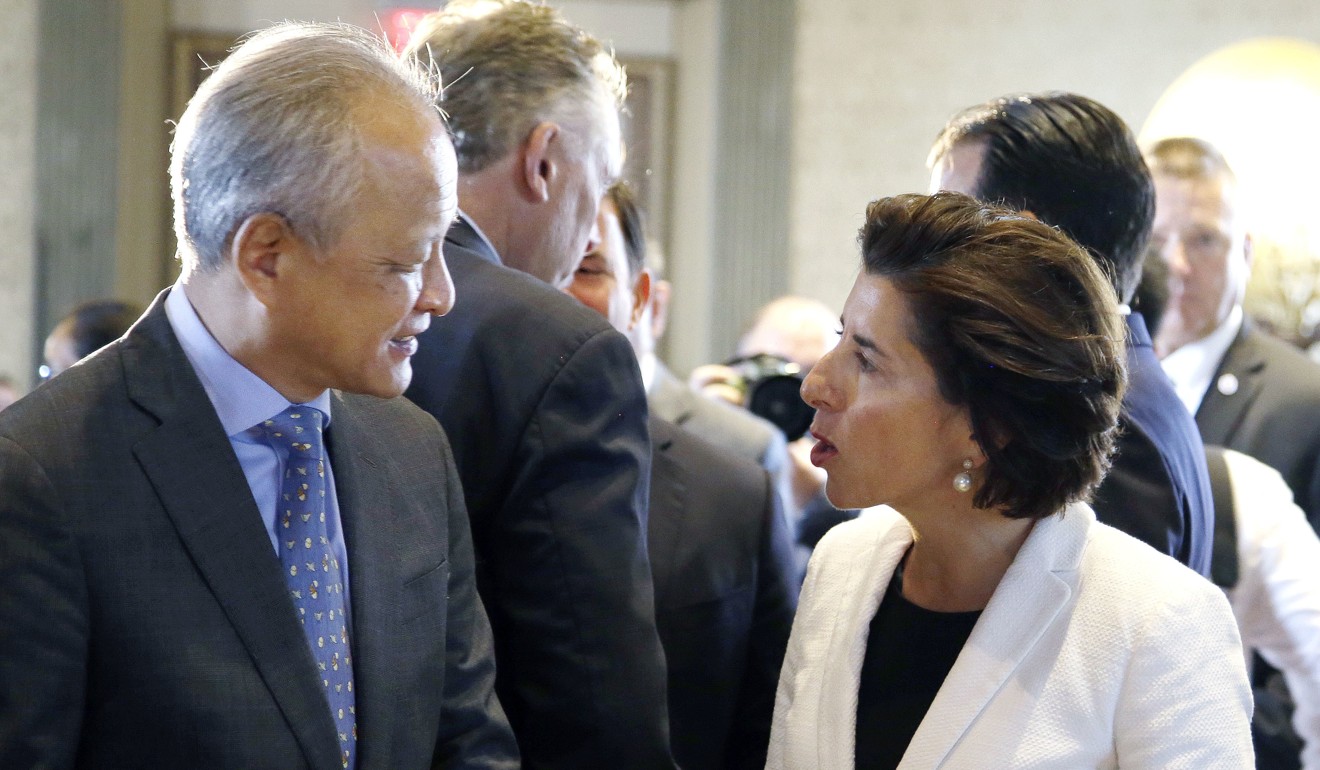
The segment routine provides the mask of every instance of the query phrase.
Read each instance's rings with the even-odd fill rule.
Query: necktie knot
[[[273,417],[260,423],[260,427],[270,445],[278,450],[287,450],[289,458],[307,458],[319,460],[322,443],[324,416],[318,408],[296,405],[287,408]]]

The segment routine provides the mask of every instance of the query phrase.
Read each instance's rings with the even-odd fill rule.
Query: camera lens
[[[788,441],[794,441],[806,433],[814,417],[814,410],[802,400],[800,393],[802,380],[799,376],[782,375],[767,377],[754,384],[749,393],[748,410],[770,421],[784,433]]]

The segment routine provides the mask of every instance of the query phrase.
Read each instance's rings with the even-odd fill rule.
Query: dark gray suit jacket
[[[339,768],[338,744],[324,694],[270,540],[230,442],[165,317],[162,295],[125,338],[57,377],[0,416],[0,768]],[[402,399],[383,400],[334,392],[328,443],[350,565],[353,651],[361,770],[440,767],[516,768],[516,748],[494,693],[490,630],[475,592],[470,537],[460,489],[446,440],[431,418]]]
[[[788,471],[789,459],[784,435],[770,422],[739,408],[703,396],[678,379],[657,359],[655,376],[648,397],[649,408],[657,416],[711,442],[758,463],[774,476],[777,482]]]
[[[438,418],[451,438],[471,517],[481,595],[491,618],[498,664],[497,690],[519,741],[525,767],[594,770],[672,768],[666,712],[664,662],[655,625],[653,588],[645,544],[646,498],[650,457],[645,397],[636,360],[628,341],[595,313],[541,281],[505,266],[462,218],[449,233],[443,250],[457,291],[454,309],[422,335],[407,396]]]
[[[1223,357],[1196,414],[1196,422],[1206,443],[1222,445],[1252,456],[1277,470],[1284,478],[1314,527],[1320,524],[1320,367],[1291,345],[1252,327],[1247,321]],[[1236,389],[1218,386],[1226,374],[1235,378]]]
[[[650,423],[653,445],[649,547],[655,582],[657,622],[667,661],[670,726],[675,759],[684,770],[751,769],[764,767],[779,672],[795,612],[797,591],[791,540],[769,476],[762,468],[654,416]]]

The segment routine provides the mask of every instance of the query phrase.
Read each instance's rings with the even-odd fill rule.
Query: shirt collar
[[[1235,305],[1223,323],[1204,338],[1184,345],[1169,354],[1161,360],[1161,366],[1174,385],[1177,394],[1191,413],[1195,414],[1221,361],[1242,327],[1244,315],[1241,305]]]
[[[232,438],[245,432],[291,405],[287,399],[262,379],[233,358],[218,342],[207,329],[186,296],[186,286],[177,281],[165,300],[166,315],[186,356],[202,383],[227,435]],[[328,389],[306,404],[323,412],[328,426],[330,417],[330,395]]]
[[[502,262],[502,257],[484,232],[476,222],[468,215],[460,209],[458,215],[473,231],[489,250],[493,254]]]
[[[652,352],[638,357],[638,361],[645,392],[650,393],[656,377],[657,365],[657,356]]]

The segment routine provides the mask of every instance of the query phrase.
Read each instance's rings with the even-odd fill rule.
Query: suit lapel
[[[335,392],[328,443],[338,503],[348,552],[352,616],[352,647],[359,742],[358,769],[392,767],[390,753],[393,743],[394,694],[402,689],[389,664],[400,621],[401,576],[397,560],[391,557],[391,544],[400,542],[408,535],[397,530],[398,517],[389,512],[394,499],[390,490],[391,464],[377,439],[362,422],[351,401]]]
[[[159,428],[133,447],[134,454],[159,496],[194,564],[242,641],[312,767],[338,767],[340,763],[334,728],[306,638],[297,622],[280,567],[241,468],[209,399],[173,335],[164,311],[162,294],[121,349],[129,398],[160,420]]]
[[[675,561],[674,552],[678,547],[687,508],[685,504],[686,486],[669,453],[674,440],[668,434],[669,429],[653,417],[649,422],[653,448],[650,493],[650,511],[648,519],[649,552],[656,600],[669,595],[669,583]]]
[[[1230,446],[1247,409],[1260,393],[1266,360],[1252,338],[1254,332],[1245,321],[1243,327],[1227,350],[1197,411],[1195,418],[1205,443]]]
[[[900,764],[900,769],[937,768],[1045,633],[1068,602],[1076,586],[1077,570],[1088,529],[1095,516],[1083,506],[1072,506],[1063,517],[1053,516],[1038,522],[999,585],[918,728]]]

